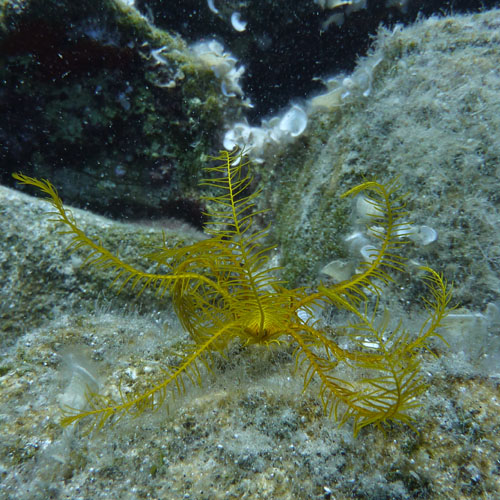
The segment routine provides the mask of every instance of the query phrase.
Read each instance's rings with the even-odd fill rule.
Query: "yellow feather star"
[[[34,186],[46,194],[54,209],[55,222],[65,225],[72,238],[70,246],[73,250],[84,248],[89,250],[86,263],[102,268],[110,268],[116,272],[114,283],[119,283],[120,289],[129,284],[141,292],[150,286],[161,296],[168,293],[178,318],[193,340],[193,345],[177,366],[164,371],[164,378],[143,393],[121,394],[118,400],[100,394],[88,393],[88,408],[66,409],[61,425],[68,425],[87,417],[94,417],[94,425],[101,429],[111,417],[118,418],[125,414],[139,414],[146,409],[157,410],[167,398],[185,391],[186,381],[201,385],[201,370],[210,369],[213,352],[224,353],[231,341],[238,340],[242,345],[287,342],[295,347],[296,365],[303,367],[305,389],[314,378],[320,382],[320,395],[325,411],[342,424],[352,418],[356,435],[366,425],[393,422],[411,424],[410,410],[419,405],[417,398],[427,388],[419,372],[418,352],[427,348],[430,337],[439,337],[437,330],[447,314],[451,292],[441,275],[426,267],[425,281],[431,297],[425,301],[429,316],[417,333],[411,334],[400,325],[391,332],[387,331],[387,320],[375,324],[376,305],[369,313],[367,289],[379,296],[383,284],[392,280],[388,272],[404,269],[404,259],[397,253],[402,244],[401,232],[406,214],[403,198],[397,195],[397,183],[366,182],[348,191],[343,197],[362,193],[373,207],[372,223],[378,228],[375,235],[379,240],[379,251],[360,266],[359,272],[349,279],[333,285],[320,285],[315,293],[303,288],[287,289],[284,282],[275,277],[278,268],[267,267],[269,248],[261,244],[269,229],[253,230],[253,220],[262,211],[256,210],[255,201],[260,191],[248,194],[252,183],[251,166],[242,153],[221,151],[216,166],[206,168],[207,178],[200,184],[220,194],[204,197],[214,208],[205,229],[210,238],[188,246],[169,248],[165,244],[156,252],[145,256],[157,264],[163,273],[147,273],[128,264],[87,236],[78,226],[71,212],[65,208],[51,182],[17,174],[13,176],[21,183]],[[316,310],[331,306],[347,311],[354,319],[350,324],[339,329],[343,336],[349,335],[351,341],[349,349],[338,345],[334,328],[320,328],[319,321],[312,320]],[[342,379],[342,366],[358,369],[359,379],[347,381]]]

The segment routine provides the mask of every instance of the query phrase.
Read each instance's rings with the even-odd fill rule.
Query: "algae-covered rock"
[[[112,271],[83,265],[88,252],[70,252],[67,248],[71,241],[70,236],[58,233],[62,229],[49,221],[50,206],[46,202],[4,187],[0,187],[0,269],[2,280],[0,314],[1,329],[4,339],[18,336],[23,330],[24,325],[36,326],[57,319],[59,315],[94,311],[97,304],[104,308],[106,303],[130,311],[137,309],[152,312],[167,306],[168,299],[161,300],[147,290],[145,299],[138,301],[136,291],[125,288],[118,294],[118,289],[108,289],[114,278]],[[163,231],[169,246],[183,242],[188,243],[200,238],[201,234],[186,226],[176,223],[178,229],[172,229],[171,221],[165,219],[162,225],[127,224],[117,222],[77,209],[73,209],[78,225],[94,239],[98,239],[113,252],[119,252],[122,258],[147,270],[152,264],[140,257],[162,245]]]
[[[2,119],[0,126],[0,150],[1,182],[11,185],[10,173],[17,170],[49,178],[65,192],[66,200],[113,216],[130,217],[177,214],[200,226],[200,209],[197,187],[204,155],[218,147],[223,124],[238,117],[243,105],[241,95],[224,95],[221,89],[222,82],[211,67],[178,36],[156,28],[132,6],[118,0],[75,2],[59,0],[3,1],[0,13],[0,50],[2,61],[0,70]],[[228,60],[229,56],[222,52],[220,57]]]
[[[497,299],[500,282],[498,275],[500,240],[498,203],[500,154],[500,103],[498,91],[500,80],[498,74],[500,11],[495,10],[480,14],[423,20],[410,27],[380,31],[371,54],[358,62],[359,76],[365,67],[371,76],[371,86],[344,99],[310,100],[308,129],[292,146],[288,146],[276,157],[267,158],[262,174],[267,180],[265,190],[273,212],[275,236],[282,248],[286,277],[302,283],[314,276],[331,261],[340,258],[359,260],[345,238],[365,228],[356,210],[356,201],[339,199],[340,195],[363,178],[376,178],[384,182],[397,178],[408,195],[408,219],[419,232],[423,226],[436,230],[438,240],[424,246],[417,236],[405,254],[418,263],[427,263],[440,270],[455,283],[455,296],[458,302],[476,307]],[[337,85],[345,92],[357,83],[354,79],[341,81]]]

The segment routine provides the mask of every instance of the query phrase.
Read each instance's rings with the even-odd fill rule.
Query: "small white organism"
[[[306,113],[301,107],[297,105],[293,105],[284,115],[279,122],[279,128],[281,135],[293,137],[297,137],[303,133],[307,125],[308,118]]]
[[[240,85],[239,81],[245,70],[243,65],[236,67],[238,61],[230,52],[225,52],[222,44],[215,40],[209,40],[196,43],[192,47],[193,52],[201,65],[213,71],[216,77],[221,80],[221,89],[223,94],[228,97],[237,96],[235,95],[243,96],[243,91]]]
[[[236,31],[241,32],[245,31],[247,24],[247,22],[242,20],[241,18],[241,14],[238,12],[234,12],[231,16],[231,23],[233,27]]]
[[[262,120],[261,127],[251,126],[246,122],[236,122],[226,133],[223,140],[223,145],[226,150],[232,150],[237,146],[246,150],[254,162],[258,163],[262,163],[264,154],[267,148],[273,143],[279,145],[290,142],[302,134],[305,130],[307,126],[308,118],[307,114],[301,106],[293,104],[281,117],[277,116],[267,120]]]
[[[214,14],[218,14],[219,12],[219,11],[216,7],[213,0],[207,0],[207,3],[209,8]]]
[[[100,385],[96,372],[97,372],[89,356],[83,349],[74,348],[68,349],[62,354],[65,380],[69,381],[64,392],[59,397],[59,403],[62,408],[84,408],[88,404],[87,395],[89,392],[94,393],[98,392]]]
[[[361,65],[349,76],[340,75],[326,79],[320,78],[316,78],[326,86],[327,92],[316,96],[309,101],[310,106],[312,110],[319,109],[332,109],[343,105],[357,98],[365,98],[369,97],[372,91],[373,78],[375,70],[384,59],[381,58],[366,61]]]
[[[437,240],[438,234],[436,230],[431,227],[424,225],[413,227],[414,231],[409,234],[409,238],[416,243],[422,246],[426,246],[429,245]]]

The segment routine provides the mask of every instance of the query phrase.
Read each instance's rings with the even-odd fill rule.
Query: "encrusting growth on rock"
[[[366,425],[393,422],[411,424],[410,410],[419,405],[418,398],[427,388],[420,374],[419,352],[429,348],[429,339],[441,336],[436,332],[447,314],[451,291],[441,275],[426,266],[424,280],[431,297],[424,301],[429,315],[418,332],[408,332],[401,323],[389,330],[387,313],[377,320],[377,308],[383,285],[391,280],[390,272],[404,270],[404,259],[398,253],[405,241],[401,228],[406,227],[404,199],[398,195],[398,183],[365,182],[344,193],[344,197],[362,193],[373,207],[370,230],[380,244],[351,278],[332,285],[320,285],[315,292],[304,287],[289,289],[276,276],[280,269],[267,266],[270,248],[262,245],[269,228],[257,230],[253,227],[254,217],[263,212],[256,209],[255,201],[261,191],[249,193],[252,182],[251,166],[242,152],[221,151],[215,165],[205,169],[207,177],[200,183],[218,194],[204,198],[212,207],[205,230],[209,237],[192,245],[169,248],[166,243],[144,258],[157,265],[157,273],[145,272],[128,264],[102,246],[100,241],[89,238],[79,227],[71,212],[65,208],[51,182],[17,174],[13,176],[21,183],[34,186],[46,194],[53,208],[52,218],[72,239],[69,247],[73,250],[88,249],[87,264],[101,268],[110,268],[117,273],[114,282],[121,288],[128,285],[142,293],[146,288],[153,288],[159,296],[170,296],[176,314],[194,343],[177,365],[163,370],[163,378],[143,392],[121,393],[116,399],[106,394],[87,393],[88,408],[64,408],[63,425],[68,425],[90,416],[97,429],[127,414],[137,415],[146,410],[157,410],[169,398],[185,391],[188,382],[202,385],[202,371],[211,369],[214,352],[224,354],[231,343],[239,342],[243,345],[281,343],[295,346],[296,366],[303,371],[305,389],[314,378],[320,382],[319,394],[326,412],[342,424],[352,418],[355,435]],[[317,314],[328,306],[346,311],[352,318],[348,325],[323,327]],[[342,378],[346,370],[358,373],[358,378]],[[367,291],[377,300],[369,301]]]

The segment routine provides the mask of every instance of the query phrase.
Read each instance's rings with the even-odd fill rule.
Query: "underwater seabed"
[[[93,436],[83,435],[86,426],[61,428],[59,404],[77,404],[84,385],[95,383],[116,384],[118,373],[125,372],[130,383],[155,371],[161,363],[175,362],[189,340],[169,308],[147,295],[139,302],[125,292],[117,296],[103,285],[109,278],[80,267],[81,259],[65,252],[66,237],[52,234],[48,243],[45,202],[1,187],[3,274],[2,320],[3,325],[1,475],[0,497],[6,498],[109,498],[110,492],[116,498],[238,498],[311,498],[333,495],[337,498],[490,498],[500,490],[496,464],[499,448],[496,432],[499,423],[498,378],[483,373],[476,362],[456,348],[471,331],[463,326],[467,318],[452,317],[450,330],[442,333],[453,346],[436,345],[437,359],[425,355],[423,370],[430,389],[421,397],[422,407],[412,411],[418,433],[407,427],[365,428],[354,439],[350,422],[340,428],[323,414],[323,407],[313,390],[302,394],[302,376],[294,374],[293,352],[281,346],[231,350],[227,360],[219,359],[202,388],[192,387],[172,404],[168,414],[163,410],[134,419],[125,419]],[[161,238],[161,230],[117,223],[74,209],[75,216],[89,234],[103,233],[105,245],[117,246],[121,240],[134,242],[122,247],[121,257],[131,257],[139,244]],[[392,316],[417,325],[425,313],[416,307],[408,317],[407,306],[390,302]],[[20,233],[17,228],[29,225],[30,233]],[[481,316],[496,321],[491,310]],[[40,274],[50,269],[50,279]],[[489,324],[481,325],[485,335]]]
[[[303,373],[295,373],[294,351],[285,345],[232,347],[226,359],[214,357],[213,374],[203,373],[204,387],[192,387],[170,405],[170,411],[144,412],[140,419],[125,418],[93,435],[85,435],[86,424],[61,428],[59,405],[81,405],[85,390],[105,385],[116,391],[121,376],[124,397],[137,382],[154,376],[164,364],[175,364],[190,341],[168,303],[146,290],[140,299],[127,287],[118,295],[107,287],[112,280],[109,270],[82,267],[84,256],[67,252],[68,237],[57,233],[47,219],[47,203],[0,186],[0,306],[2,354],[0,368],[0,498],[93,498],[293,499],[300,498],[390,499],[493,498],[500,496],[499,446],[499,335],[497,215],[498,112],[497,73],[488,69],[479,89],[442,77],[456,74],[454,54],[460,56],[463,72],[470,70],[469,50],[474,53],[476,82],[482,79],[477,68],[488,68],[496,56],[492,33],[498,33],[498,12],[460,19],[432,20],[390,36],[398,66],[376,64],[382,78],[371,87],[367,104],[347,106],[332,120],[314,114],[303,131],[298,111],[282,123],[283,117],[265,131],[300,131],[299,142],[290,144],[286,165],[276,166],[264,193],[289,219],[278,232],[282,242],[276,257],[288,257],[287,274],[315,284],[321,272],[333,278],[353,265],[346,256],[333,257],[340,247],[354,250],[369,259],[372,251],[368,235],[357,230],[355,216],[362,217],[364,200],[347,205],[348,215],[314,204],[322,193],[324,203],[341,195],[339,176],[357,180],[368,172],[398,174],[411,193],[410,272],[384,288],[385,301],[379,306],[411,330],[426,316],[418,295],[417,265],[430,264],[456,281],[455,308],[441,332],[448,346],[436,339],[429,353],[421,353],[424,381],[430,386],[418,401],[423,405],[410,411],[414,427],[390,425],[363,428],[355,438],[351,421],[340,427],[325,415],[318,395],[319,383],[312,380],[308,392],[303,392]],[[162,242],[162,227],[120,223],[75,209],[74,214],[83,230],[124,259],[139,267],[138,251]],[[431,44],[436,25],[450,38],[471,36],[478,18],[484,29],[480,43]],[[200,232],[165,228],[169,243],[194,243],[204,237]],[[321,107],[338,104],[338,85],[330,80],[333,87],[315,103]],[[300,163],[311,147],[317,147],[319,159],[300,172],[292,156]],[[415,97],[414,106],[406,106],[407,83],[410,89],[428,89]],[[335,327],[344,318],[334,311],[321,319]],[[334,124],[346,124],[356,113],[365,119],[331,133]],[[306,254],[316,258],[325,246],[324,263],[306,259]],[[452,112],[457,101],[464,104],[463,116]],[[349,240],[331,241],[337,232]],[[278,179],[282,187],[279,196],[274,189]],[[427,36],[415,37],[421,27]],[[333,222],[325,214],[339,215]],[[462,118],[475,116],[473,123]]]

